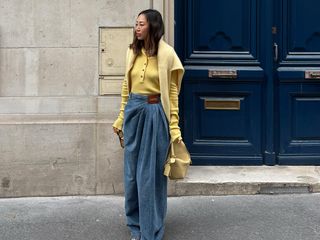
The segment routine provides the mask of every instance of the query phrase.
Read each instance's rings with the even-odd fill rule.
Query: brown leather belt
[[[148,103],[151,104],[155,104],[160,102],[160,94],[156,94],[158,95],[148,95]]]

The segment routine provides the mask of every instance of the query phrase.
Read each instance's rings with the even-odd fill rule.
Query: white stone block
[[[24,51],[24,49],[0,49],[0,97],[7,96],[23,96],[25,92],[25,82],[26,74],[25,70],[26,62]]]
[[[15,0],[5,1],[1,0],[0,3],[0,46],[4,48],[7,47],[21,47],[32,46],[34,42],[34,28],[33,7],[32,5],[33,1],[27,1]]]
[[[55,47],[70,46],[70,2],[63,0],[54,0],[56,1],[48,0],[42,0],[40,1],[32,1],[33,13],[34,42],[34,46],[41,47]]]
[[[83,113],[96,113],[97,104],[96,97],[87,97],[82,97],[22,97],[24,98],[16,97],[4,97],[0,98],[0,114],[50,114]]]
[[[94,5],[91,1],[81,0],[71,0],[71,42],[72,46],[97,46],[98,38],[98,29],[102,26],[112,26],[116,27],[129,26],[133,26],[135,22],[136,16],[140,11],[149,7],[149,1],[147,0],[142,1],[136,0],[128,2],[127,0],[114,0],[110,1],[106,0],[97,0]]]
[[[112,0],[108,1],[109,0],[100,0],[101,6],[99,10],[99,26],[134,26],[138,13],[145,9],[150,8],[150,0],[132,0],[129,2],[126,0],[120,0],[116,1]]]
[[[78,164],[81,162],[95,162],[95,125],[93,124],[57,124],[53,125],[49,124],[42,124],[40,125],[34,124],[32,125],[0,125],[0,131],[1,135],[0,142],[0,164],[46,164],[50,165],[59,163]]]
[[[0,49],[0,96],[36,96],[38,93],[38,84],[39,76],[38,78],[39,68],[39,49],[35,48],[23,48],[13,49],[7,48],[9,49]]]
[[[98,77],[97,73],[98,69],[97,48],[75,48],[71,49],[57,48],[52,48],[48,49],[42,49],[40,52],[39,81],[39,96],[76,95],[97,95],[98,91]]]
[[[32,125],[0,125],[0,178],[8,178],[12,184],[6,189],[0,189],[0,196],[32,196],[86,194],[95,194],[96,158],[96,124],[44,124],[40,125],[34,124]]]
[[[98,77],[98,48],[44,48],[38,49],[27,48],[23,49],[0,49],[0,96],[37,96],[94,95],[98,95],[99,82]]]
[[[118,138],[114,133],[112,128],[112,124],[98,124],[97,129],[97,146],[98,150],[97,173],[97,194],[104,194],[108,193],[117,194],[123,193],[123,150],[120,146]]]
[[[1,37],[2,47],[44,47],[48,46],[53,47],[70,46],[70,5],[69,1],[61,0],[52,1],[48,0],[32,1],[10,0],[12,1],[1,1],[0,14],[0,28],[4,34]]]
[[[121,97],[119,96],[109,96],[107,97],[99,97],[97,100],[97,122],[100,123],[108,123],[113,124],[113,123],[116,119],[118,116],[121,103]]]
[[[98,80],[99,76],[98,71],[98,48],[72,48],[72,54],[71,73],[72,79],[69,80],[69,85],[70,85],[77,89],[74,95],[98,95],[99,86],[99,82]]]
[[[0,187],[0,197],[48,196],[71,195],[91,195],[95,194],[95,165],[90,163],[76,165],[72,164],[58,163],[53,169],[51,165],[41,164],[29,164],[9,165],[1,166],[0,171],[0,180],[2,183]]]

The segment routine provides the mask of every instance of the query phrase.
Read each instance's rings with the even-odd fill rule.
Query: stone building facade
[[[164,16],[166,27],[166,40],[173,44],[173,1],[165,0],[54,0],[2,0],[0,4],[0,197],[75,195],[119,194],[123,193],[122,168],[122,150],[112,130],[112,124],[118,113],[120,102],[120,87],[123,76],[124,52],[132,35],[132,27],[139,12],[144,9],[151,8],[158,9]]]

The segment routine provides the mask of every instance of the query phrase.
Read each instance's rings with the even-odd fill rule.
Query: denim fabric
[[[141,236],[141,240],[162,240],[164,233],[164,221],[167,209],[167,177],[163,176],[164,165],[167,157],[169,145],[169,133],[168,122],[164,113],[161,103],[152,104],[148,104],[147,100],[147,96],[131,93],[124,111],[124,140],[125,144],[124,157],[124,172],[125,194],[125,210],[127,218],[127,224],[131,231],[132,236]]]

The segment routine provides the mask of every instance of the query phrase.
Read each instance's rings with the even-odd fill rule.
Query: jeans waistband
[[[146,95],[138,94],[134,93],[130,93],[129,98],[130,99],[138,99],[146,102],[150,104],[155,104],[160,102],[160,96],[161,96],[160,94]]]

